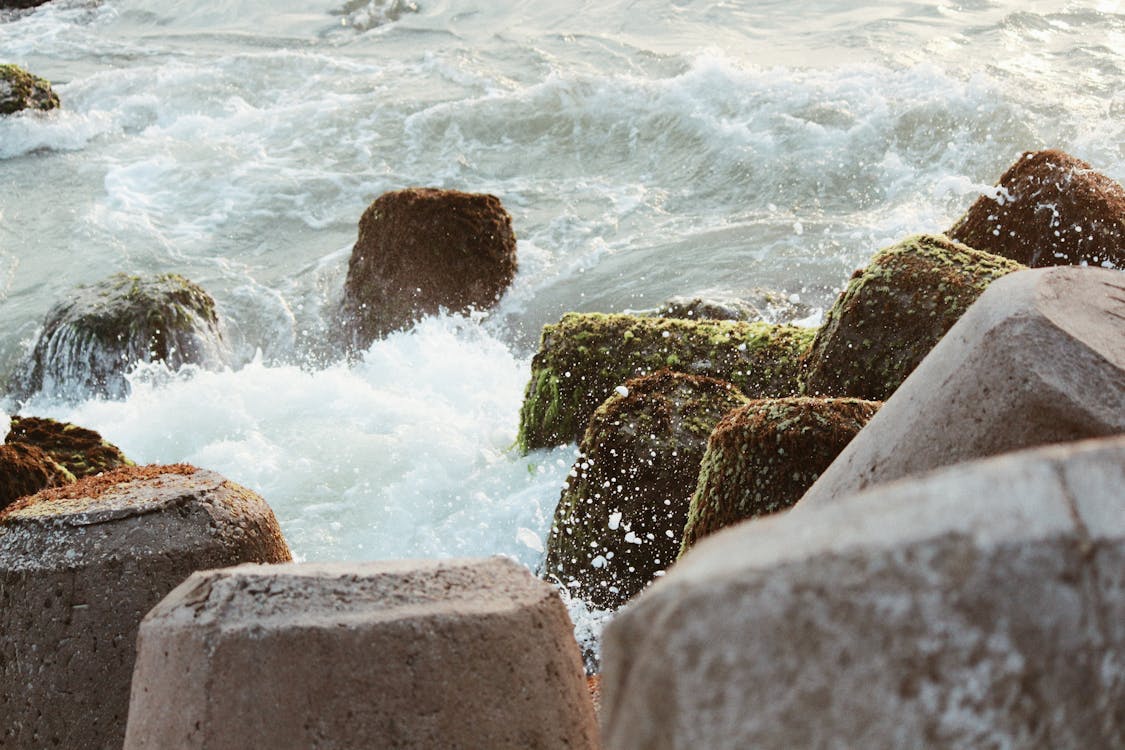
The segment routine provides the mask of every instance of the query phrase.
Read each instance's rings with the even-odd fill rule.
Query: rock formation
[[[595,409],[628,379],[666,369],[729,381],[749,398],[792,396],[797,390],[798,360],[807,349],[813,335],[812,329],[762,323],[641,317],[621,314],[567,313],[558,324],[544,327],[539,352],[535,355],[520,417],[519,444],[524,451],[580,440]]]
[[[350,332],[352,345],[363,350],[374,340],[443,309],[453,312],[490,309],[511,283],[517,269],[516,242],[509,215],[496,196],[426,188],[410,188],[380,195],[367,209],[359,222],[359,235],[350,257],[343,302],[344,323]]]
[[[582,450],[560,499],[548,541],[543,576],[565,585],[570,593],[604,609],[616,608],[632,597],[673,562],[678,553],[688,509],[709,434],[722,416],[748,400],[727,382],[663,370],[652,375],[630,380],[595,412],[580,446]]]
[[[1031,267],[1059,265],[1110,265],[1125,270],[1125,189],[1115,181],[1095,171],[1090,164],[1057,150],[1025,152],[1000,178],[997,197],[981,196],[948,232],[949,236],[973,247],[1010,258]]]
[[[996,279],[1023,267],[1015,262],[953,242],[942,236],[925,235],[912,237],[877,254],[866,268],[856,273],[827,316],[806,358],[802,384],[806,395],[848,396],[872,400],[886,400],[988,285]]]

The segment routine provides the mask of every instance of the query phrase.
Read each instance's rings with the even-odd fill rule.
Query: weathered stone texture
[[[810,506],[830,503],[864,487],[949,464],[1041,444],[1125,433],[1125,273],[1104,269],[1057,267],[1016,272],[993,283],[794,507],[796,513]]]
[[[885,748],[1048,747],[1125,747],[1125,591],[1121,574],[1125,539],[1125,436],[1011,454],[881,486],[811,513],[775,515],[727,529],[702,541],[607,627],[603,645],[602,698],[603,737],[609,750],[728,748],[866,747]]]
[[[210,471],[181,466],[124,468],[24,498],[0,513],[0,701],[0,746],[7,748],[120,748],[124,737],[137,630],[142,618],[159,600],[195,570],[248,562],[280,562],[291,558],[272,512],[260,497]]]
[[[597,748],[597,729],[572,626],[557,592],[514,562],[494,557],[490,560],[411,561],[239,567],[196,574],[170,594],[145,618],[140,635],[125,749],[199,748],[240,750],[251,747],[302,750],[313,747],[470,748]]]

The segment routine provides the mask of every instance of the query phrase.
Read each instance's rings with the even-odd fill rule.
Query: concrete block
[[[233,749],[256,748],[596,748],[597,728],[571,623],[555,590],[512,561],[495,558],[487,560],[412,561],[239,567],[195,574],[150,612],[141,627],[126,743],[127,750],[181,748]]]
[[[124,468],[21,499],[0,514],[0,748],[120,748],[124,737],[137,630],[144,614],[193,571],[251,561],[270,562],[291,559],[272,511],[259,496],[209,471],[178,465]]]
[[[620,612],[604,633],[602,682],[603,738],[611,750],[682,748],[1104,748],[1125,746],[1125,591],[1122,587],[1125,436],[1034,449],[961,465],[874,488],[838,504],[750,521],[702,540],[666,576]]]
[[[1070,266],[1019,271],[994,281],[794,507],[794,512],[836,501],[862,488],[946,465],[1038,445],[1125,433],[1125,272]]]

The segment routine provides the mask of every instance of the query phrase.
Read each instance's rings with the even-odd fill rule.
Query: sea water
[[[6,401],[7,410],[68,420],[99,430],[138,462],[188,462],[214,469],[262,493],[273,506],[298,559],[308,560],[507,554],[535,569],[575,447],[519,455],[513,448],[519,407],[540,329],[568,310],[615,311],[654,308],[670,295],[731,295],[766,286],[823,311],[855,267],[905,235],[944,230],[1024,150],[1059,146],[1119,180],[1125,177],[1125,10],[1120,2],[741,2],[630,0],[564,3],[462,0],[90,0],[57,0],[32,11],[0,12],[0,62],[16,62],[52,80],[65,106],[58,112],[0,118],[0,373],[5,383],[26,356],[48,309],[76,286],[118,272],[179,272],[215,296],[231,350],[220,370],[138,368],[125,401]],[[379,193],[415,184],[494,193],[510,211],[519,241],[519,274],[495,311],[467,317],[439,315],[377,343],[351,364],[326,345],[359,215]],[[580,635],[592,643],[600,618],[573,604]]]

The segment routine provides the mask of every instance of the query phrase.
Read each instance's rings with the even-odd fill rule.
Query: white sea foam
[[[395,557],[509,555],[532,567],[537,564],[562,483],[574,454],[568,447],[521,457],[512,449],[519,405],[527,376],[527,366],[476,324],[461,318],[429,318],[414,329],[373,344],[360,363],[312,371],[253,362],[238,371],[206,372],[189,368],[173,375],[149,366],[132,376],[132,394],[124,401],[90,401],[72,408],[38,402],[24,407],[27,413],[45,414],[93,427],[139,462],[187,462],[213,469],[261,493],[275,509],[295,553],[303,559],[382,559]]]

